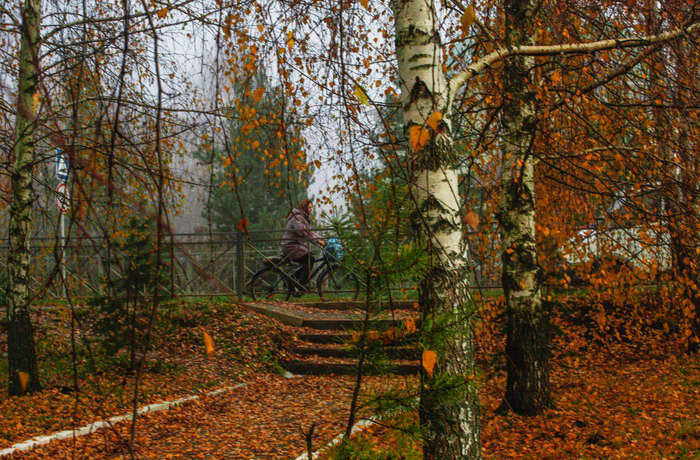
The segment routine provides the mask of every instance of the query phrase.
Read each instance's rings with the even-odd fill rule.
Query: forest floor
[[[289,338],[285,327],[270,319],[251,314],[225,300],[200,300],[166,305],[156,324],[153,346],[139,388],[139,406],[195,394],[203,397],[168,410],[138,417],[135,432],[136,458],[293,459],[305,452],[305,434],[314,423],[313,447],[317,450],[346,429],[354,378],[323,376],[282,377],[278,362],[284,359]],[[555,339],[551,383],[555,406],[541,416],[529,417],[496,413],[505,387],[501,337],[494,337],[494,331],[480,335],[478,384],[482,407],[481,420],[482,443],[484,458],[700,458],[700,362],[697,355],[686,355],[660,345],[588,340],[585,325],[559,325],[562,331]],[[88,353],[83,340],[91,336],[86,329],[76,333],[78,364],[75,373],[70,360],[71,341],[69,309],[63,305],[43,305],[35,316],[43,392],[11,398],[0,392],[0,450],[34,437],[131,412],[135,375],[125,372],[126,355],[106,356],[94,340]],[[415,413],[410,411],[365,430],[354,442],[350,458],[419,458],[420,446],[414,431]],[[126,458],[131,422],[124,421],[89,436],[57,442],[7,458],[30,459],[94,458],[99,459]],[[366,377],[361,394],[364,401],[385,390],[416,391],[415,377]],[[213,338],[216,349],[211,357],[206,356],[203,338],[205,332]],[[208,397],[209,391],[242,383],[247,385]],[[6,359],[0,363],[0,381],[7,381]],[[367,417],[374,411],[367,405],[359,414]],[[6,344],[0,341],[0,352],[6,352]],[[72,390],[77,377],[79,391]]]

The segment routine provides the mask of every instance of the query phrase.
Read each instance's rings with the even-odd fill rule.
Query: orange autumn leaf
[[[361,5],[366,9],[370,9],[368,7],[369,0],[360,0]]]
[[[205,349],[207,356],[210,357],[213,355],[214,351],[214,344],[213,340],[209,334],[205,332],[203,332],[203,334]]]
[[[430,132],[422,126],[416,125],[410,127],[409,134],[409,140],[412,147],[415,152],[419,151],[427,144],[430,139]]]
[[[433,376],[433,372],[437,359],[437,355],[435,351],[431,350],[425,350],[422,354],[422,365],[428,374],[431,379]]]
[[[410,334],[414,333],[417,330],[414,318],[412,317],[408,317],[404,322],[404,327],[407,333]]]
[[[476,16],[474,6],[472,2],[465,10],[463,14],[460,19],[460,21],[462,28],[462,33],[465,37],[470,26],[475,22]]]
[[[30,380],[30,376],[27,372],[19,371],[18,373],[20,384],[23,393],[24,392],[25,392],[27,388],[28,383]]]
[[[236,225],[237,230],[242,233],[244,233],[249,236],[248,225],[249,224],[248,220],[244,217],[238,221]]]
[[[396,341],[401,338],[402,334],[403,335],[400,329],[396,327],[391,327],[382,334],[383,340],[385,344],[389,344]]]
[[[168,13],[168,8],[163,8],[157,12],[158,17],[162,19],[166,17]]]
[[[374,343],[385,337],[385,335],[376,330],[371,330],[364,334],[365,343]],[[362,331],[352,331],[350,338],[350,343],[359,344],[363,336]]]
[[[439,131],[438,130],[439,122],[442,120],[443,116],[442,112],[438,111],[434,111],[430,116],[426,122],[426,124],[435,132]]]
[[[473,211],[470,211],[465,215],[464,220],[472,229],[476,231],[478,228],[480,219],[477,213]]]
[[[376,342],[381,338],[381,334],[377,331],[375,330],[371,330],[367,332],[367,340],[369,343]]]

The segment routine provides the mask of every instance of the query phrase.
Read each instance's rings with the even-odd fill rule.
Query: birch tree
[[[507,378],[504,406],[522,414],[537,414],[551,404],[549,384],[548,337],[549,327],[546,314],[542,308],[541,285],[541,269],[538,262],[535,233],[535,194],[534,165],[536,157],[533,150],[537,119],[532,72],[534,58],[517,54],[507,59],[502,69],[503,88],[502,137],[502,208],[499,216],[502,247],[502,282],[506,306],[506,358]],[[533,23],[536,5],[528,0],[505,0],[505,33],[507,46],[514,47],[534,44]]]
[[[473,313],[473,303],[469,300],[465,254],[460,221],[460,203],[458,191],[458,175],[450,115],[450,88],[443,72],[440,56],[440,40],[434,20],[436,13],[434,3],[421,0],[401,0],[391,3],[395,19],[396,50],[401,86],[401,103],[403,110],[404,129],[414,152],[412,163],[414,182],[411,187],[417,212],[416,219],[428,256],[428,266],[419,287],[423,345],[429,349],[424,352],[424,361],[435,352],[437,359],[434,369],[421,373],[420,426],[425,430],[423,440],[424,457],[429,459],[476,458],[480,457],[479,405],[475,390],[467,384],[474,371],[474,340],[470,319]],[[454,392],[454,396],[446,403],[444,393],[436,389]],[[442,386],[432,383],[445,378],[448,383]],[[437,324],[446,325],[445,330],[439,332]]]
[[[4,4],[2,10],[16,26],[2,29],[2,43],[7,45],[3,77],[12,73],[13,91],[4,92],[6,85],[0,87],[3,102],[16,97],[12,104],[1,104],[5,125],[13,124],[14,138],[8,160],[12,165],[10,199],[7,303],[9,390],[13,395],[40,389],[30,303],[38,294],[31,292],[30,274],[39,279],[39,286],[70,285],[58,276],[59,270],[43,271],[30,252],[29,241],[31,232],[41,231],[43,222],[38,222],[37,215],[44,211],[45,221],[58,224],[54,208],[42,209],[41,197],[50,197],[46,202],[54,203],[53,179],[44,180],[49,160],[53,158],[54,148],[61,148],[71,163],[72,202],[67,235],[87,236],[96,229],[104,229],[106,237],[118,230],[109,224],[121,218],[114,211],[129,215],[145,195],[150,196],[156,207],[165,205],[164,200],[170,196],[161,179],[174,153],[174,133],[183,131],[181,127],[173,128],[175,116],[157,117],[163,106],[153,102],[151,89],[157,75],[146,85],[151,73],[137,71],[139,64],[144,68],[143,50],[148,44],[141,29],[128,21],[141,21],[155,6],[129,14],[129,9],[100,2],[70,2],[59,5],[43,5],[40,0]],[[203,16],[192,14],[177,22],[178,31],[183,24],[202,24],[212,9],[203,8]],[[103,198],[105,192],[124,198],[106,214]],[[170,26],[166,8],[152,11],[164,29]],[[162,158],[154,153],[163,141],[169,148]],[[126,18],[123,33],[104,24],[119,24]],[[61,262],[61,251],[55,251],[54,268]],[[185,0],[179,7],[194,2]],[[174,80],[176,76],[173,70],[169,79]]]
[[[33,329],[29,314],[30,310],[29,276],[30,262],[29,239],[31,228],[33,196],[32,175],[36,153],[34,136],[36,129],[37,106],[39,102],[38,70],[40,40],[41,0],[25,0],[22,10],[21,43],[19,62],[17,110],[15,121],[16,130],[14,152],[14,161],[11,178],[12,191],[9,232],[7,312],[8,324],[8,354],[9,394],[14,395],[41,390],[40,386]]]
[[[518,407],[528,412],[549,405],[548,376],[546,369],[546,338],[540,329],[543,318],[537,281],[537,264],[534,249],[534,202],[532,162],[525,161],[534,127],[533,100],[527,89],[528,56],[552,56],[562,54],[594,52],[616,48],[641,47],[697,32],[699,25],[695,23],[680,29],[656,35],[637,38],[620,38],[587,43],[536,45],[534,36],[521,22],[533,9],[529,1],[506,1],[507,46],[498,48],[479,59],[448,81],[444,73],[439,37],[435,21],[437,14],[435,2],[397,0],[392,3],[405,132],[413,150],[414,184],[412,188],[416,202],[416,219],[422,231],[429,256],[429,265],[419,289],[424,344],[435,345],[434,317],[448,317],[447,324],[459,324],[459,328],[451,329],[441,349],[436,350],[437,361],[433,370],[422,374],[420,417],[423,430],[424,458],[480,458],[477,394],[465,384],[473,371],[472,310],[466,285],[465,265],[460,218],[460,204],[457,192],[457,174],[451,122],[452,103],[458,92],[476,75],[500,61],[505,61],[506,95],[509,99],[504,111],[503,168],[504,197],[503,202],[504,236],[515,249],[504,246],[507,255],[518,252],[503,268],[513,330],[510,352],[523,354],[514,363],[520,375],[513,375],[507,397],[511,401],[522,399]],[[442,378],[452,382],[459,391],[446,401],[440,401],[430,387],[431,382]],[[474,9],[470,5],[461,18],[464,27],[474,22]]]

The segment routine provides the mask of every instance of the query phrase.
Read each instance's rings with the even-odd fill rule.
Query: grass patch
[[[319,458],[323,460],[419,460],[423,458],[417,433],[416,421],[412,414],[404,413],[378,424],[370,425],[347,440],[322,453]]]

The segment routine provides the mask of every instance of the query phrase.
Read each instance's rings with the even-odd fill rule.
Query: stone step
[[[296,335],[298,339],[304,342],[315,343],[326,343],[324,344],[333,343],[346,343],[351,339],[351,334],[345,333],[331,333],[327,334],[319,333],[300,333]]]
[[[333,333],[334,332],[326,333],[313,333],[306,332],[302,333],[297,333],[296,337],[299,341],[311,344],[345,344],[349,342],[352,336],[350,333],[343,332]],[[413,334],[409,336],[397,339],[392,345],[395,346],[401,346],[412,343],[415,344],[417,340],[417,334]]]
[[[308,375],[327,375],[331,374],[338,375],[357,375],[357,361],[353,360],[336,360],[331,362],[316,360],[312,361],[306,360],[289,360],[281,363],[282,367],[293,374]],[[420,369],[419,361],[400,361],[392,364],[391,372],[385,372],[397,375],[406,375],[417,374]],[[377,369],[365,369],[364,374],[369,375],[383,374],[384,372]]]
[[[310,311],[301,311],[279,305],[275,305],[260,303],[247,303],[243,306],[254,311],[276,319],[284,324],[299,327],[306,327],[321,330],[349,330],[361,328],[364,322],[363,315],[359,314],[350,315],[346,314],[321,313]],[[394,322],[387,314],[383,319],[373,319],[369,321],[370,327],[378,329],[385,329],[392,326],[399,326],[405,319],[405,315],[399,315]],[[414,319],[418,326],[419,319]]]
[[[361,329],[365,320],[359,319],[335,318],[328,318],[326,319],[304,319],[301,326],[322,330],[354,330]],[[395,321],[391,319],[377,319],[369,321],[369,328],[382,330],[394,326],[401,326],[403,322],[402,320]],[[414,319],[417,326],[418,326],[419,320],[418,319]]]
[[[359,355],[359,351],[356,347],[345,345],[328,345],[324,346],[299,346],[294,349],[295,353],[303,357],[318,357],[323,358],[327,357],[346,358],[355,358]],[[414,347],[402,346],[398,347],[387,346],[382,349],[389,359],[419,360],[421,352]]]

